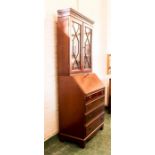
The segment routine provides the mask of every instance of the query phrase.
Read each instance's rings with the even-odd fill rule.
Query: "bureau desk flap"
[[[88,94],[104,88],[104,84],[102,82],[97,76],[95,73],[88,73],[86,74],[80,74],[72,75],[72,77],[81,89],[82,90],[84,94]]]

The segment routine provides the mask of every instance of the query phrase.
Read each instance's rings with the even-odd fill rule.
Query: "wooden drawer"
[[[102,89],[100,90],[90,94],[87,96],[86,97],[86,102],[92,101],[93,100],[101,96],[104,96],[105,92],[105,89]]]
[[[102,104],[104,104],[104,99],[106,98],[103,97],[98,98],[97,100],[90,102],[86,104],[86,112],[87,112]]]
[[[94,118],[101,113],[104,112],[104,104],[102,104],[96,107],[90,111],[86,113],[85,114],[85,121],[86,123],[93,119]]]
[[[86,136],[87,136],[92,132],[100,125],[104,122],[104,114],[100,115],[98,116],[100,117],[98,117],[92,122],[87,126],[86,124]]]

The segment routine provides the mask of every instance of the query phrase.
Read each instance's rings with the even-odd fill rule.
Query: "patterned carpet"
[[[65,143],[60,142],[57,136],[52,137],[51,139],[46,142],[45,141],[44,148],[44,155],[111,155],[111,115],[107,113],[105,115],[105,119],[104,130],[100,130],[91,140],[86,143],[86,147],[83,149],[79,148],[76,144],[68,142],[63,142]]]

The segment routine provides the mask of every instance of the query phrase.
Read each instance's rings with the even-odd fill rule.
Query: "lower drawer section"
[[[104,104],[99,105],[98,107],[96,107],[90,111],[86,113],[85,114],[85,121],[86,123],[90,121],[98,115],[103,112],[104,112]]]
[[[99,99],[92,102],[86,104],[86,112],[90,111],[91,110],[95,107],[99,105],[104,104],[104,97],[103,97],[99,98]]]
[[[104,114],[103,114],[101,115],[100,115],[94,120],[90,123],[86,125],[86,136],[87,136],[92,132],[101,124],[104,122]]]

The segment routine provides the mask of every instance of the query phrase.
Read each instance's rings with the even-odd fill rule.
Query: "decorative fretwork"
[[[81,69],[81,51],[80,53],[81,49],[81,25],[77,24],[79,23],[72,22],[72,32],[71,30],[72,34],[72,67],[73,71],[75,69]]]
[[[92,30],[90,28],[86,27],[85,26],[84,40],[84,67],[85,69],[90,68],[91,68],[91,44]]]

